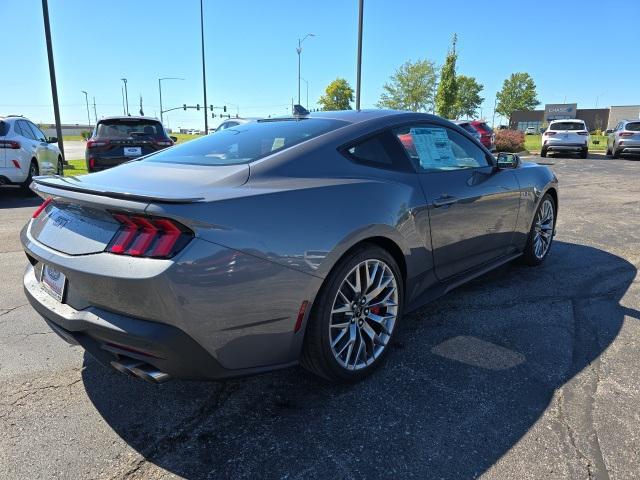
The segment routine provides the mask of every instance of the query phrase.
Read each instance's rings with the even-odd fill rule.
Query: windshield
[[[549,130],[566,130],[571,131],[586,130],[585,124],[581,122],[556,122],[549,125]]]
[[[147,137],[157,139],[166,139],[167,137],[164,129],[160,122],[154,120],[138,119],[112,119],[110,120],[103,120],[98,123],[96,130],[95,138],[124,139],[135,137]]]
[[[223,165],[247,163],[346,125],[347,122],[336,120],[309,118],[305,119],[267,120],[243,124],[216,132],[205,137],[182,144],[154,155],[142,161],[209,165]]]

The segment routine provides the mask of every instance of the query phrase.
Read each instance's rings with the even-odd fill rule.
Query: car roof
[[[559,119],[555,120],[553,120],[549,123],[555,123],[562,122],[564,123],[568,122],[579,123],[585,123],[584,120],[578,119]]]
[[[368,109],[362,110],[349,110],[312,112],[308,114],[298,117],[290,116],[275,117],[259,119],[258,121],[271,121],[292,119],[299,118],[318,118],[340,120],[352,124],[367,122],[373,120],[380,120],[385,118],[401,116],[414,117],[418,116],[427,121],[432,120],[443,121],[441,117],[425,113],[402,110]]]

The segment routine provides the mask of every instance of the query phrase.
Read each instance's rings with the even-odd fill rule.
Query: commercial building
[[[509,128],[524,131],[529,127],[533,127],[537,131],[543,130],[550,121],[562,119],[580,119],[584,121],[590,131],[597,130],[604,130],[608,128],[613,128],[620,120],[627,119],[635,119],[640,118],[640,105],[616,106],[612,106],[608,108],[590,109],[578,109],[576,103],[569,104],[546,104],[544,110],[520,111],[514,112],[510,121]]]

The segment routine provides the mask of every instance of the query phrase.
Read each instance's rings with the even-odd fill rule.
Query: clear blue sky
[[[640,104],[640,59],[634,39],[625,45],[625,38],[635,38],[640,12],[640,1],[544,1],[485,0],[481,2],[418,0],[365,0],[362,108],[374,107],[386,79],[407,59],[427,58],[442,65],[453,32],[458,32],[458,73],[474,76],[484,85],[483,116],[492,119],[494,95],[511,72],[528,71],[536,82],[541,103],[577,102],[580,109],[598,106]],[[146,114],[159,116],[158,77],[170,76],[183,77],[187,80],[163,82],[163,106],[203,103],[200,55],[199,0],[127,0],[93,1],[83,0],[49,0],[49,5],[62,118],[63,123],[86,122],[83,89],[96,99],[98,116],[122,113],[120,77],[128,77],[130,112],[137,112],[138,96],[142,93]],[[309,101],[311,109],[328,83],[339,75],[355,86],[357,27],[357,0],[205,0],[205,33],[208,104],[239,104],[241,116],[253,116],[288,113],[292,97],[297,95],[297,39],[308,33],[317,34],[303,43],[302,76],[309,81]],[[0,114],[21,113],[38,122],[52,122],[53,116],[40,0],[0,0],[3,42],[0,81]],[[202,112],[179,111],[169,114],[169,127],[203,127]],[[306,102],[306,86],[302,82],[302,104]],[[624,68],[616,62],[627,58]]]

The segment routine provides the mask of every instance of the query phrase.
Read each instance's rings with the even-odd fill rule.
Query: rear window
[[[471,124],[467,123],[463,124],[459,124],[459,126],[465,130],[473,135],[477,135],[478,133],[473,127]]]
[[[638,123],[629,123],[627,124],[625,129],[628,131],[640,131],[640,122],[636,122]]]
[[[0,120],[0,136],[5,136],[8,134],[9,130],[9,123],[4,121]]]
[[[240,125],[222,130],[210,135],[185,143],[151,156],[143,161],[205,165],[225,165],[247,163],[283,149],[313,138],[347,124],[338,120],[305,118],[296,120],[292,119],[260,121]]]
[[[157,139],[166,139],[167,136],[163,127],[158,121],[150,120],[126,119],[113,119],[111,120],[102,120],[97,124],[95,138],[124,139],[135,137],[145,137]]]
[[[567,130],[571,131],[586,130],[585,124],[580,122],[556,122],[549,125],[549,130]]]
[[[476,123],[475,126],[481,130],[483,130],[488,133],[490,134],[494,132],[493,131],[492,128],[487,125],[486,123],[482,122],[480,123]]]

